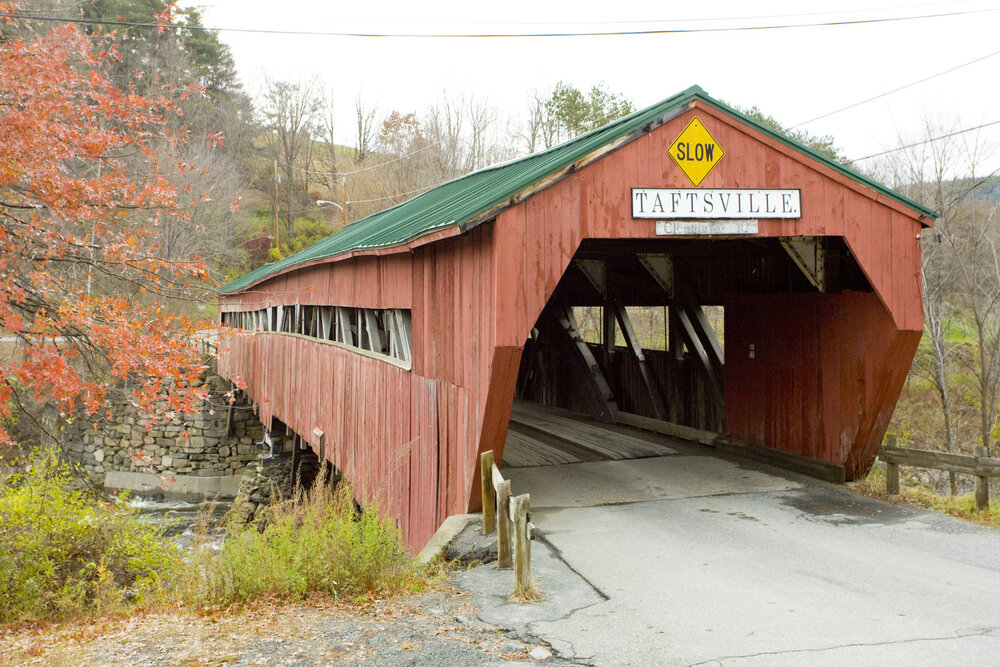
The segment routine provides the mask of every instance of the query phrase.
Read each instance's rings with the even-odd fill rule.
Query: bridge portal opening
[[[648,431],[690,433],[690,439],[727,432],[727,382],[752,383],[752,364],[738,363],[757,354],[752,335],[748,335],[748,303],[761,296],[873,291],[870,284],[840,237],[784,238],[721,239],[585,240],[570,263],[524,343],[503,456],[505,466],[518,467],[664,455],[664,438],[650,437]],[[727,356],[737,356],[736,364],[726,364]]]

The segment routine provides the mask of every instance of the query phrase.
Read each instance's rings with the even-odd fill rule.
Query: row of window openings
[[[381,354],[409,363],[411,359],[411,344],[412,338],[411,311],[407,309],[371,309],[329,306],[294,305],[290,306],[275,306],[260,310],[222,313],[222,325],[257,332],[280,332],[301,334],[308,337],[337,342],[348,346]]]

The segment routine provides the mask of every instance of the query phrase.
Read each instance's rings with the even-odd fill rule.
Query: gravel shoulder
[[[416,665],[500,665],[516,663],[563,665],[572,664],[551,656],[551,649],[531,637],[478,620],[479,611],[468,594],[447,584],[433,590],[359,605],[328,600],[312,600],[302,604],[280,603],[233,610],[177,609],[143,613],[120,619],[109,618],[53,625],[43,628],[0,629],[0,665],[187,665],[191,666],[348,664],[389,666]]]

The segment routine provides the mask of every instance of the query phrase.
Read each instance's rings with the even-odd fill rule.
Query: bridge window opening
[[[579,327],[580,333],[583,340],[589,344],[599,345],[602,339],[603,308],[600,306],[574,306],[573,312]]]
[[[305,311],[305,328],[304,335],[316,338],[321,338],[320,333],[320,313],[321,307],[317,306],[304,306]]]
[[[317,336],[323,340],[332,340],[331,336],[333,329],[332,325],[334,320],[333,315],[334,308],[328,306],[318,307],[318,331]]]
[[[668,332],[668,306],[625,306],[627,313],[642,349],[663,351],[667,350]],[[582,340],[590,345],[597,346],[601,345],[604,339],[603,327],[607,325],[605,321],[605,306],[574,306],[573,310]],[[614,321],[609,325],[614,326],[614,338],[616,348],[626,348],[627,340],[618,323]]]
[[[247,311],[229,311],[221,313],[220,319],[222,325],[255,332],[272,332],[291,333],[313,339],[341,344],[346,347],[362,350],[409,364],[412,360],[412,318],[410,309],[368,309],[348,307],[303,305],[277,306],[261,310]]]
[[[408,362],[412,361],[411,354],[412,322],[410,310],[401,309],[390,309],[385,311],[388,324],[388,337],[389,345],[388,354],[393,357]]]
[[[345,307],[336,307],[337,322],[336,341],[351,346],[355,346],[354,327],[352,323],[354,309]]]

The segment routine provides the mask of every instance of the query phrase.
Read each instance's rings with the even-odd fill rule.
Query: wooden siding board
[[[892,231],[892,281],[894,298],[900,305],[900,328],[906,330],[921,330],[923,325],[922,288],[920,250],[919,242],[923,231],[918,224],[893,211],[890,220]]]
[[[533,197],[526,202],[525,247],[526,319],[530,319],[530,315],[537,310],[538,304],[544,304],[547,299],[547,277],[548,269],[546,265],[550,255],[546,251],[545,237],[546,219],[545,214],[548,201],[546,197]]]
[[[495,295],[496,313],[504,313],[503,317],[497,317],[496,325],[496,344],[501,345],[516,345],[522,343],[520,323],[523,319],[523,301],[518,301],[518,294],[521,288],[524,273],[523,260],[523,253],[519,252],[522,240],[516,236],[522,228],[523,216],[523,206],[519,205],[502,213],[497,220],[497,231],[494,237],[494,246],[493,269],[494,282],[492,289]]]
[[[811,294],[789,295],[742,295],[727,303],[727,339],[744,348],[755,339],[763,341],[754,361],[743,355],[727,354],[726,404],[730,407],[726,433],[737,438],[842,465],[849,460],[871,462],[865,458],[879,444],[915,349],[910,332],[896,330],[889,313],[874,294],[857,293],[840,295]],[[860,464],[854,464],[849,474],[858,473]],[[837,364],[826,363],[832,357],[839,359]],[[764,424],[762,435],[756,424]]]

